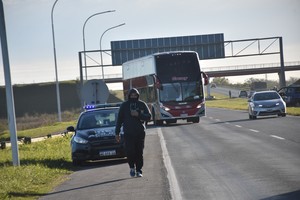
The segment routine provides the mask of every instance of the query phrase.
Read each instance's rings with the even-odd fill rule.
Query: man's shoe
[[[137,177],[143,177],[142,172],[141,171],[137,171]]]
[[[131,177],[135,177],[136,173],[134,168],[130,168],[130,175]]]

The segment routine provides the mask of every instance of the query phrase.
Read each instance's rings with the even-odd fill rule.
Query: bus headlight
[[[171,109],[167,107],[162,104],[160,104],[160,108],[164,110],[165,111],[169,111]]]
[[[170,109],[170,108],[163,106],[162,105],[162,109],[166,111],[169,111]]]

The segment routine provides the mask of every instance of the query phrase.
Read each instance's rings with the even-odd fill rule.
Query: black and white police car
[[[119,110],[120,104],[122,103],[117,103],[115,104],[109,104],[89,105],[85,106],[85,111],[80,114],[76,127],[71,126],[67,128],[67,131],[74,132],[71,141],[71,153],[73,165],[79,165],[85,161],[92,160],[99,160],[111,158],[122,158],[126,157],[124,145],[124,135],[121,130],[120,137],[120,142],[117,142],[115,138],[115,127]]]

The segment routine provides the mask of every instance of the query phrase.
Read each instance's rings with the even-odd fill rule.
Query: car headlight
[[[88,142],[88,141],[80,137],[75,136],[74,139],[75,142],[81,144],[87,144]]]

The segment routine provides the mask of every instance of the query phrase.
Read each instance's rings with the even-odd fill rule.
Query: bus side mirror
[[[208,76],[205,72],[201,72],[202,76],[204,80],[204,84],[205,86],[209,84]]]
[[[155,87],[156,89],[163,90],[163,85],[161,83],[160,79],[157,77],[159,76],[153,75],[154,79]]]

